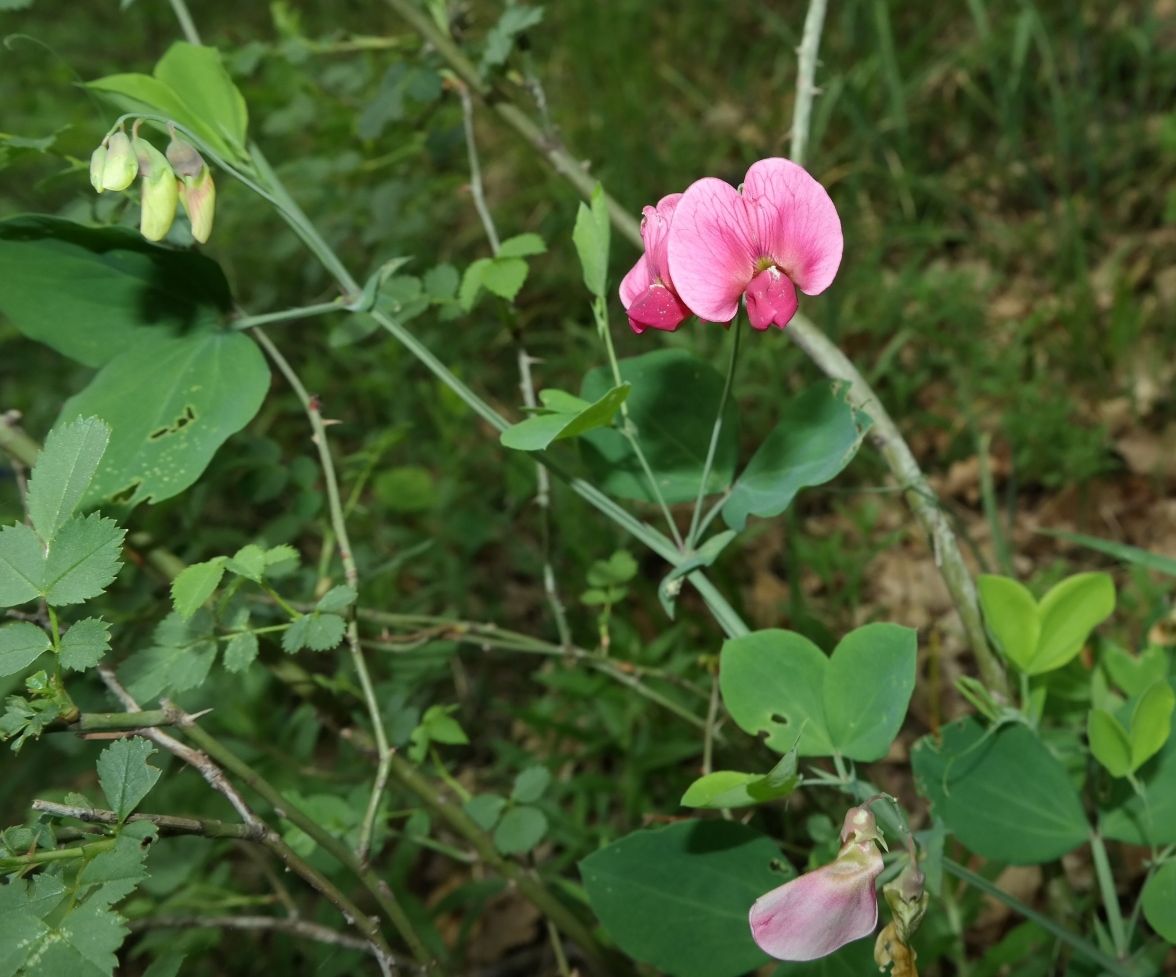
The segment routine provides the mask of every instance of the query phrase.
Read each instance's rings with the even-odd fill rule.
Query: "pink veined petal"
[[[646,206],[643,210],[642,235],[651,271],[655,279],[659,279],[666,284],[673,284],[668,265],[668,237],[674,214],[682,193],[675,193],[663,197],[654,208]]]
[[[881,856],[872,844],[855,845],[859,851],[843,855],[834,862],[806,874],[762,896],[751,908],[749,917],[753,938],[760,948],[778,960],[805,961],[826,956],[848,942],[870,935],[877,923],[877,898],[873,882],[883,867]]]
[[[661,284],[656,283],[651,286],[627,308],[630,324],[639,334],[645,326],[668,331],[676,330],[683,321],[690,316],[690,311],[682,302],[673,289]]]
[[[626,310],[653,284],[653,278],[646,254],[642,254],[635,264],[623,278],[619,287],[619,293],[622,304]]]
[[[759,255],[769,255],[805,294],[814,295],[824,291],[833,281],[841,261],[843,250],[843,235],[837,210],[825,188],[804,169],[786,158],[769,158],[757,162],[748,169],[742,191],[748,221],[753,229],[753,241],[761,249]]]
[[[798,304],[795,287],[787,275],[774,266],[759,273],[748,286],[746,292],[746,306],[750,323],[756,329],[763,330],[773,324],[783,329],[796,312]]]
[[[714,322],[728,322],[736,316],[740,297],[755,273],[754,243],[738,191],[723,181],[715,178],[703,178],[691,185],[679,199],[669,233],[668,260],[674,286],[685,305],[701,319]]]

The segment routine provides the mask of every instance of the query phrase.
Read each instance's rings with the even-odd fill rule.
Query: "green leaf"
[[[609,390],[592,404],[558,391],[548,390],[542,391],[547,407],[558,404],[563,409],[571,406],[572,410],[558,409],[537,413],[503,431],[500,436],[501,443],[508,448],[529,451],[545,450],[554,441],[578,436],[590,430],[607,426],[632,389],[628,383]],[[565,400],[557,395],[564,394]]]
[[[738,534],[733,530],[725,530],[710,537],[692,553],[688,555],[663,578],[658,587],[658,598],[668,617],[674,620],[676,601],[681,589],[681,580],[695,569],[712,565],[729,543],[735,539]]]
[[[153,960],[144,972],[142,977],[177,977],[187,955],[176,950],[167,950]]]
[[[746,920],[749,907],[760,896],[787,881],[794,873],[782,874],[772,867],[781,859],[776,844],[746,826],[731,822],[686,820],[658,829],[637,831],[581,860],[580,867],[588,899],[607,933],[626,954],[675,977],[738,977],[767,962],[767,957],[755,946]]]
[[[485,831],[490,831],[497,822],[500,815],[507,803],[506,799],[498,795],[492,794],[479,794],[466,801],[463,806],[466,813]]]
[[[912,762],[918,789],[930,801],[934,817],[941,819],[965,846],[985,858],[1016,864],[1039,864],[1055,860],[1087,841],[1090,833],[1080,798],[1062,765],[1027,726],[1017,723],[986,733],[971,719],[944,726],[941,745],[926,736],[913,749]]]
[[[258,657],[259,645],[257,635],[251,632],[244,632],[233,636],[229,641],[225,649],[223,662],[225,667],[231,672],[237,673],[245,670]]]
[[[1097,761],[1114,777],[1124,777],[1133,771],[1130,740],[1127,732],[1117,718],[1105,710],[1096,708],[1089,712],[1087,724],[1087,734],[1091,752]]]
[[[293,622],[283,634],[281,643],[284,651],[292,653],[305,649],[316,651],[328,651],[337,647],[342,640],[346,627],[346,622],[342,617],[331,613],[315,613],[302,616]]]
[[[723,377],[708,363],[681,349],[663,349],[620,361],[621,379],[633,386],[626,407],[641,446],[667,503],[695,502],[723,389]],[[583,456],[598,486],[618,498],[654,501],[641,465],[621,431],[599,428],[583,435],[580,442]],[[721,492],[729,486],[735,469],[738,443],[738,415],[733,400],[728,402],[712,469],[707,483],[707,493]],[[614,385],[611,369],[601,368],[589,372],[582,383],[581,397],[595,402]]]
[[[0,607],[18,606],[39,596],[44,575],[45,557],[42,542],[31,528],[21,522],[0,528]]]
[[[233,556],[226,561],[224,568],[235,574],[256,583],[260,583],[264,576],[267,563],[266,551],[256,544],[248,544],[239,549]]]
[[[93,513],[84,517],[74,516],[59,530],[47,555],[41,590],[50,606],[60,606],[83,602],[102,593],[113,580],[122,564],[121,549],[125,532],[112,520]]]
[[[178,41],[174,43],[157,63],[153,73],[158,80],[172,89],[201,122],[203,128],[209,128],[240,154],[244,156],[248,119],[245,100],[231,79],[223,64],[220,54],[215,48]]]
[[[524,233],[502,241],[498,250],[497,257],[502,258],[516,257],[520,258],[546,253],[546,244],[538,234],[532,233]]]
[[[1160,866],[1145,885],[1142,894],[1142,906],[1144,917],[1155,932],[1169,943],[1176,944],[1176,862],[1170,861]]]
[[[110,649],[110,625],[100,618],[87,618],[73,623],[61,638],[59,659],[62,667],[74,671],[84,671],[95,666]]]
[[[541,841],[548,828],[548,821],[543,812],[533,807],[524,805],[509,808],[501,818],[493,832],[493,840],[498,851],[506,855],[526,853]]]
[[[1150,645],[1141,655],[1132,655],[1124,649],[1110,642],[1103,642],[1101,646],[1101,664],[1112,682],[1129,697],[1138,696],[1154,682],[1165,679],[1168,673],[1167,654],[1160,645]]]
[[[1082,573],[1070,577],[1054,586],[1042,599],[1039,605],[1041,632],[1036,652],[1028,672],[1032,675],[1040,674],[1063,666],[1079,653],[1093,629],[1109,617],[1115,608],[1115,589],[1111,577],[1105,573]]]
[[[1172,576],[1176,576],[1176,559],[1135,547],[1079,533],[1041,529],[1038,532],[1091,548],[1119,560]]]
[[[111,977],[118,963],[115,953],[128,933],[121,917],[96,904],[86,902],[65,915],[53,925],[46,925],[28,912],[16,912],[0,919],[0,975],[7,977],[18,974],[22,977]]]
[[[417,727],[412,731],[408,756],[415,763],[420,763],[426,755],[431,741],[451,745],[463,745],[469,742],[468,738],[458,722],[452,715],[456,710],[457,706],[447,706],[435,705],[428,708]]]
[[[547,768],[542,766],[534,766],[523,770],[516,777],[511,794],[511,799],[519,803],[531,803],[539,800],[546,791],[551,781],[551,775]]]
[[[157,838],[157,828],[146,821],[126,825],[117,838],[114,849],[99,854],[86,864],[79,873],[77,881],[80,886],[98,886],[97,891],[87,896],[87,904],[96,904],[108,907],[122,899],[135,889],[147,876],[145,862],[149,847]]]
[[[114,428],[111,441],[87,500],[118,499],[131,507],[149,499],[158,502],[179,494],[196,481],[223,442],[254,417],[269,387],[269,372],[261,352],[249,337],[238,332],[203,332],[142,342],[105,365],[83,391],[69,400],[63,408],[62,419],[91,414],[102,416]]]
[[[901,727],[914,688],[916,676],[917,639],[915,630],[888,623],[867,624],[851,632],[838,644],[829,660],[823,685],[825,718],[832,744],[843,754],[862,763],[883,758]]]
[[[767,731],[766,745],[782,753],[796,746],[800,756],[841,754],[863,763],[883,758],[900,728],[915,684],[916,632],[892,624],[865,625],[845,636],[829,657],[803,636],[783,630],[762,631],[725,642],[721,653],[720,685],[725,705],[739,726],[753,735]]]
[[[506,7],[495,26],[488,32],[478,73],[484,75],[492,68],[505,63],[514,47],[516,36],[541,21],[544,13],[543,8],[528,6],[520,3]]]
[[[1172,716],[1176,703],[1176,694],[1166,680],[1160,680],[1148,688],[1138,699],[1132,712],[1130,734],[1130,756],[1131,772],[1137,770],[1160,750],[1168,739],[1172,730]]]
[[[573,240],[582,267],[584,282],[590,293],[602,300],[607,300],[607,277],[610,237],[610,227],[607,207],[602,186],[597,184],[592,193],[589,204],[580,203],[573,232]]]
[[[853,408],[846,400],[847,388],[821,382],[782,405],[779,422],[763,441],[733,486],[731,495],[722,510],[724,519],[732,529],[743,530],[749,515],[772,517],[785,511],[801,488],[827,483],[843,470],[854,457],[870,424],[869,416]]]
[[[155,629],[152,646],[133,655],[120,670],[124,683],[133,696],[140,700],[153,700],[162,695],[189,690],[201,684],[207,676],[215,659],[217,650],[211,614],[202,609],[186,621],[173,611]]]
[[[1176,843],[1176,729],[1173,729],[1160,752],[1136,771],[1135,778],[1140,790],[1139,794],[1124,781],[1119,782],[1109,798],[1103,799],[1099,830],[1105,837],[1135,845],[1157,846]],[[1170,687],[1176,682],[1173,678],[1169,682]]]
[[[482,287],[508,301],[513,301],[525,281],[528,271],[527,263],[520,258],[501,257],[492,259],[482,272],[481,279]]]
[[[983,574],[978,579],[979,598],[986,626],[995,643],[1007,659],[1023,671],[1028,667],[1036,651],[1040,630],[1037,602],[1027,588],[1012,578]]]
[[[717,771],[696,780],[687,790],[679,802],[682,806],[698,808],[722,809],[749,806],[773,801],[789,796],[801,782],[797,770],[797,755],[795,750],[788,752],[768,775],[746,773],[731,771]]]
[[[351,586],[341,585],[330,589],[316,604],[316,611],[321,612],[341,613],[353,604],[357,598],[357,593]]]
[[[817,646],[798,633],[773,629],[760,631],[724,642],[720,658],[720,687],[724,704],[739,727],[752,735],[767,733],[764,741],[768,747],[784,754],[795,746],[800,756],[829,756],[836,752],[829,733],[824,711],[824,681],[828,663],[826,656]]]
[[[219,585],[224,574],[226,561],[224,557],[218,557],[211,560],[189,565],[176,576],[171,585],[171,596],[174,609],[185,620],[191,617],[212,595]]]
[[[111,428],[97,417],[86,417],[56,427],[50,431],[33,468],[28,486],[27,507],[34,528],[43,541],[50,543],[59,529],[73,515],[89,487],[109,441]]]
[[[100,753],[97,763],[97,770],[100,784],[111,810],[123,821],[130,815],[159,779],[162,771],[146,762],[155,751],[153,745],[145,739],[135,737],[117,740]]]
[[[22,333],[87,366],[98,367],[144,340],[205,331],[219,323],[232,307],[227,281],[216,262],[194,252],[163,248],[145,241],[134,229],[110,227],[90,227],[53,217],[34,215],[0,220],[0,264],[6,271],[0,278],[0,309]],[[141,407],[144,401],[129,393],[127,401]],[[99,416],[116,426],[110,416],[94,411]]]
[[[30,622],[15,622],[0,626],[0,677],[15,675],[22,672],[52,646],[52,642],[44,630]]]

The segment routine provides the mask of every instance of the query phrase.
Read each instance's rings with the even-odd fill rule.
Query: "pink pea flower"
[[[878,914],[875,880],[883,868],[883,860],[875,842],[880,838],[872,814],[864,805],[848,812],[842,832],[843,846],[834,862],[799,877],[759,898],[750,909],[749,918],[753,938],[759,947],[774,958],[790,961],[809,961],[828,955],[847,943],[870,935],[876,926]]]
[[[800,166],[784,158],[768,158],[752,164],[739,191],[720,179],[704,178],[689,186],[678,203],[668,242],[669,267],[681,302],[703,320],[728,323],[737,314],[740,297],[744,297],[751,326],[762,330],[773,324],[783,329],[797,310],[796,288],[812,296],[828,288],[839,267],[844,245],[838,213],[826,190]]]
[[[678,193],[664,196],[655,207],[645,206],[640,228],[646,251],[620,283],[619,293],[633,331],[640,334],[648,327],[669,331],[674,330],[692,313],[679,297],[670,276],[667,259],[668,235],[674,213],[682,194]]]

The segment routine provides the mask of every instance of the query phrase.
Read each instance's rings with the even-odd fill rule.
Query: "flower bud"
[[[140,231],[145,238],[152,241],[159,241],[165,236],[174,221],[178,199],[177,179],[165,156],[149,142],[135,135],[133,144],[142,177],[141,190],[141,208]]]
[[[843,844],[851,842],[882,841],[881,835],[877,827],[875,818],[867,803],[848,810],[844,819],[840,837]]]
[[[89,172],[90,181],[95,191],[99,193],[104,191],[103,176],[107,152],[105,141],[93,151],[90,159]]]
[[[166,152],[167,159],[180,179],[179,198],[189,219],[193,238],[201,243],[207,242],[211,232],[215,207],[215,187],[210,169],[195,148],[185,141],[173,136]]]
[[[130,140],[125,133],[120,130],[113,133],[104,141],[105,151],[101,180],[102,189],[116,191],[126,190],[135,179],[138,169],[138,162]],[[92,169],[94,164],[92,159],[91,163]]]

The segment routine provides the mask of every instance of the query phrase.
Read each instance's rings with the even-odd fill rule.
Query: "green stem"
[[[1097,832],[1093,832],[1090,839],[1092,859],[1101,896],[1106,913],[1112,941],[1117,957],[1121,960],[1126,960],[1129,950],[1124,922],[1107,851],[1102,838]]]
[[[729,400],[739,352],[742,330],[737,316],[730,328],[733,333],[729,362],[705,460],[689,531],[686,540],[686,549],[691,551],[696,544],[700,530],[700,521],[704,499],[707,495],[707,485],[717,449],[723,425],[723,416]]]
[[[345,845],[289,800],[248,764],[196,723],[188,722],[181,726],[184,735],[193,741],[201,750],[269,803],[277,813],[301,829],[338,862],[354,874],[375,900],[386,917],[391,921],[417,961],[427,968],[433,964],[433,957],[420,939],[408,917],[396,901],[386,883],[356,857]]]
[[[105,713],[83,713],[67,728],[71,731],[80,733],[128,731],[155,727],[172,725],[176,718],[170,710],[148,710],[137,712]]]
[[[109,838],[76,846],[40,851],[0,858],[0,874],[8,874],[24,869],[54,862],[81,859],[88,860],[101,853],[112,850],[115,846],[117,839]]]
[[[1068,930],[1047,916],[1038,912],[983,877],[951,859],[943,859],[943,870],[975,888],[995,898],[1023,917],[1039,926],[1078,953],[1116,977],[1133,977],[1132,971],[1120,961],[1110,957],[1084,938]]]
[[[458,806],[449,801],[408,761],[396,754],[392,761],[392,776],[421,800],[430,811],[468,841],[486,865],[508,880],[560,930],[579,946],[594,970],[603,976],[633,973],[627,962],[603,950],[583,922],[552,893],[534,873],[499,854],[491,838]]]
[[[338,298],[329,302],[319,303],[306,306],[291,308],[270,313],[240,317],[233,320],[231,324],[234,330],[243,330],[277,322],[285,322],[298,320],[338,311],[347,311],[345,303]]]

